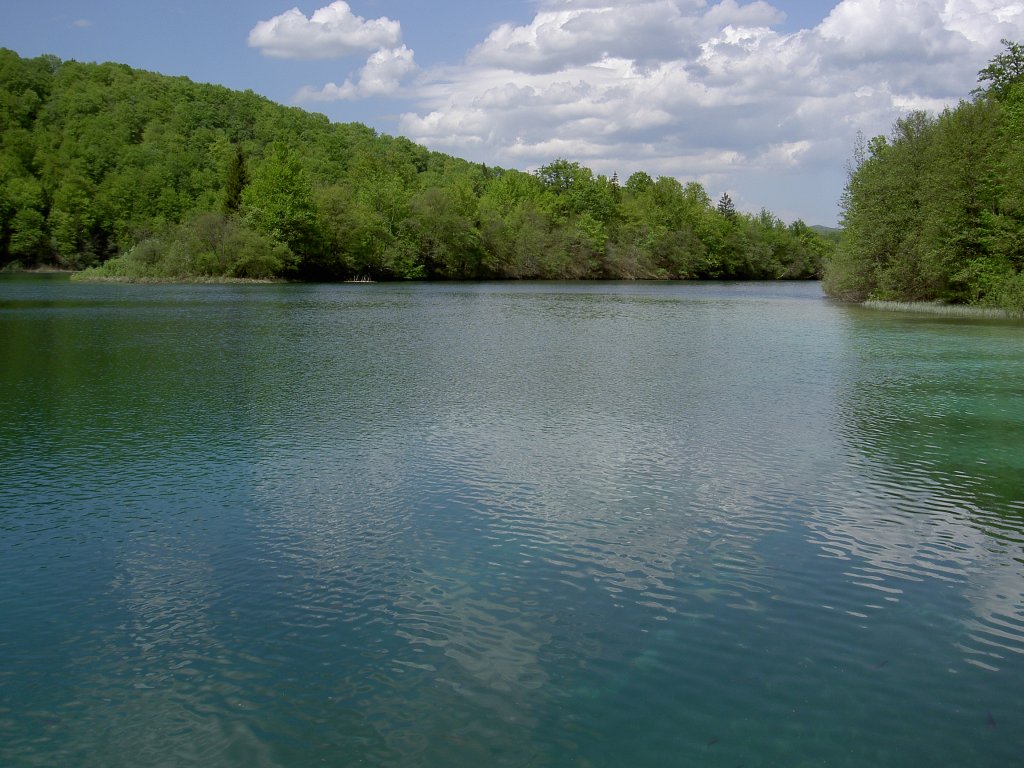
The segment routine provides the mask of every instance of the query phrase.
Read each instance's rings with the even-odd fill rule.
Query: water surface
[[[1024,325],[883,313],[830,303],[816,284],[525,284],[197,286],[86,285],[58,277],[0,277],[0,765],[405,766],[1001,766],[1017,764],[1024,740]]]

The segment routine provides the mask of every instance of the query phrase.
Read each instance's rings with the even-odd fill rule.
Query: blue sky
[[[858,130],[870,136],[888,132],[895,118],[911,109],[937,110],[969,94],[977,71],[1001,48],[999,38],[1024,40],[1024,4],[1019,0],[755,0],[434,0],[277,1],[155,0],[38,0],[32,3],[6,2],[0,10],[0,44],[28,57],[50,52],[65,60],[110,61],[260,93],[276,101],[322,112],[335,121],[358,120],[384,133],[404,135],[433,149],[489,164],[530,170],[561,156],[623,179],[636,170],[702,182],[714,199],[728,191],[742,210],[766,207],[787,221],[835,224],[847,161]]]

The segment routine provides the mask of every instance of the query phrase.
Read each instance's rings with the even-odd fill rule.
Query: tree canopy
[[[88,64],[46,56],[27,60],[0,48],[0,266],[49,264],[123,278],[214,276],[344,279],[359,275],[379,279],[584,278],[800,278],[816,276],[830,244],[800,222],[788,226],[766,211],[756,215],[738,213],[732,205],[715,207],[701,184],[634,172],[625,185],[562,157],[530,173],[478,164],[428,150],[405,139],[381,135],[360,123],[331,123],[325,116],[275,104],[255,94],[137,70],[116,63]]]
[[[1024,313],[1024,55],[1024,46],[1003,40],[1007,50],[979,73],[979,81],[989,85],[976,91],[973,98],[935,116],[916,111],[898,120],[890,137],[877,137],[856,146],[842,203],[843,234],[837,250],[825,263],[824,286],[832,296],[853,300],[876,299],[944,302],[1000,306]]]

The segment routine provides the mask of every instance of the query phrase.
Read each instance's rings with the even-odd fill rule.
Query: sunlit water
[[[0,765],[23,766],[1014,766],[1024,753],[1024,324],[881,313],[830,303],[815,284],[538,284],[189,287],[81,285],[59,278],[4,278],[0,293]]]

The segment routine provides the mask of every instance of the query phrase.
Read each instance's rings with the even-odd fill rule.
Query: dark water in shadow
[[[187,287],[78,285],[59,278],[1,278],[0,303],[0,765],[406,766],[1009,766],[1020,760],[1024,734],[1024,325],[872,312],[828,303],[816,284],[542,284]]]

